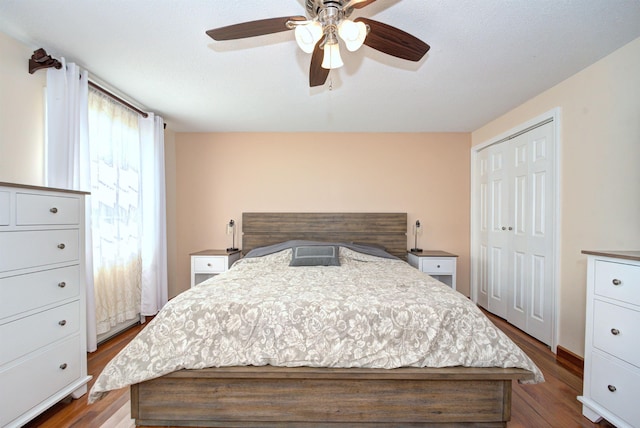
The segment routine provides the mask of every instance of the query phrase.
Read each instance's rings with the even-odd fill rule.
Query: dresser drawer
[[[20,226],[29,225],[73,225],[79,223],[79,199],[76,197],[69,197],[46,195],[23,193],[16,193],[16,224]]]
[[[57,263],[77,261],[79,257],[79,231],[75,229],[61,230],[25,231],[2,233],[0,241],[0,272],[47,265]]]
[[[633,304],[640,306],[640,266],[616,262],[600,260],[595,260],[595,293],[599,295]]]
[[[11,209],[10,206],[10,192],[6,191],[0,191],[0,226],[8,226],[10,223],[11,214],[10,216]]]
[[[595,347],[605,352],[621,359],[640,368],[640,344],[637,339],[640,337],[640,312],[617,306],[603,301],[594,300],[593,343]]]
[[[0,279],[0,320],[7,317],[65,300],[79,296],[80,279],[79,265],[47,270],[34,273],[8,277]]]
[[[596,402],[633,426],[637,426],[640,421],[640,407],[638,404],[638,397],[640,397],[640,372],[629,370],[625,367],[594,352],[592,364],[591,396]]]
[[[16,366],[0,371],[0,427],[24,413],[66,386],[79,379],[81,375],[80,348],[80,339],[77,335],[61,342],[45,352],[36,354],[31,358]]]
[[[423,272],[438,275],[436,274],[453,273],[454,269],[454,261],[449,259],[441,259],[423,258],[420,260],[421,264],[420,270]]]
[[[0,365],[4,364],[77,332],[79,328],[80,312],[79,303],[76,301],[7,323],[0,326],[0,342],[2,346],[0,350]]]
[[[194,260],[195,271],[203,273],[207,272],[210,273],[220,273],[226,270],[227,257],[204,256],[202,257],[195,257]]]

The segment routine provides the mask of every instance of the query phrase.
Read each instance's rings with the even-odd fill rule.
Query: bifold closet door
[[[478,153],[476,161],[479,222],[477,234],[479,246],[476,250],[477,294],[478,304],[547,344],[551,344],[554,313],[553,279],[554,239],[553,235],[554,193],[554,160],[553,123],[547,123],[501,143],[490,146]]]

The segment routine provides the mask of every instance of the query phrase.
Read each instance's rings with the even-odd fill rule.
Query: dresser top
[[[0,187],[9,187],[27,189],[43,191],[52,191],[68,193],[80,194],[89,195],[89,192],[74,190],[55,188],[40,186],[23,184],[0,182]]]
[[[588,255],[616,258],[625,259],[629,260],[640,261],[640,251],[622,250],[624,251],[597,251],[583,250],[582,253]]]

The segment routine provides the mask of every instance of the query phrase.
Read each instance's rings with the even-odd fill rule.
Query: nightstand
[[[191,258],[191,287],[192,287],[216,275],[227,271],[236,261],[240,259],[241,255],[240,251],[227,252],[226,250],[206,250],[190,254]]]
[[[425,250],[422,252],[416,253],[408,252],[408,263],[419,270],[450,286],[454,290],[456,290],[456,265],[458,256],[444,251],[432,250]]]

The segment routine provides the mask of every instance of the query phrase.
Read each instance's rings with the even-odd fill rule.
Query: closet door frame
[[[481,198],[479,192],[479,173],[477,166],[480,151],[490,146],[503,141],[530,128],[551,120],[553,125],[554,141],[554,156],[553,173],[555,180],[553,188],[554,207],[553,238],[553,280],[551,285],[553,304],[551,350],[556,354],[558,338],[558,314],[560,266],[560,238],[561,210],[560,199],[561,177],[560,172],[561,156],[561,126],[560,122],[561,116],[560,108],[555,108],[471,148],[470,164],[471,174],[471,233],[470,240],[471,246],[470,250],[471,260],[471,283],[470,292],[472,301],[478,304],[481,278],[480,265],[478,261],[481,256],[479,248],[480,242],[480,208]]]

